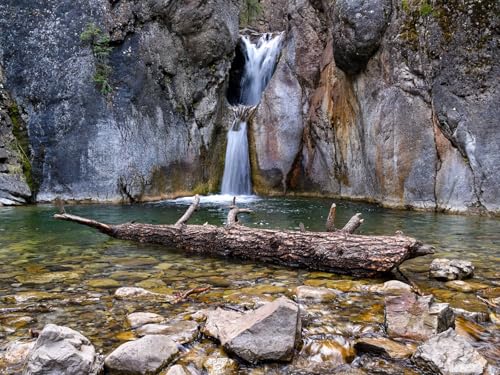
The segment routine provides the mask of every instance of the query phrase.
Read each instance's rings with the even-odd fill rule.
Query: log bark
[[[330,272],[365,277],[375,276],[390,271],[408,259],[432,253],[432,247],[423,245],[415,239],[405,236],[374,236],[354,235],[344,231],[328,232],[304,232],[298,231],[251,228],[234,224],[223,227],[211,225],[159,225],[132,223],[110,225],[69,214],[55,214],[55,218],[89,226],[115,238],[145,243],[160,244],[192,254],[234,258]]]

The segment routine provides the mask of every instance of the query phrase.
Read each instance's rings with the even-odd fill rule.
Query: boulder
[[[336,0],[333,10],[333,32],[334,54],[336,65],[348,74],[355,74],[361,71],[366,65],[368,61],[378,49],[392,12],[391,0],[375,0],[371,1],[357,0]]]
[[[420,297],[412,293],[406,293],[400,296],[385,297],[385,325],[387,333],[391,337],[399,337],[420,340],[425,340],[433,335],[444,331],[451,327],[454,327],[454,313],[447,303],[435,303],[432,296],[424,296]]]
[[[329,302],[335,299],[341,292],[337,290],[328,288],[320,287],[300,286],[296,288],[296,293],[298,303],[299,302]]]
[[[46,375],[51,374],[56,375],[91,375],[100,373],[102,366],[102,360],[100,356],[96,354],[95,348],[88,339],[78,332],[67,327],[47,324],[41,332],[33,348],[29,354],[26,367],[24,373],[26,375]]]
[[[450,329],[433,337],[422,345],[418,347],[412,358],[414,363],[428,373],[432,374],[455,375],[478,375],[483,374],[487,366],[487,362],[464,338],[460,336],[452,329]]]
[[[384,337],[377,337],[373,338],[365,337],[357,340],[354,346],[358,353],[364,353],[380,355],[392,359],[405,359],[410,357],[415,352],[415,348],[409,345],[405,345]]]
[[[169,336],[161,335],[149,335],[137,340],[123,344],[106,357],[105,362],[105,367],[110,375],[117,374],[138,375],[155,373],[167,365],[179,351],[177,345]]]
[[[195,340],[198,335],[199,331],[199,326],[197,322],[193,321],[182,321],[169,324],[146,324],[137,329],[137,334],[140,336],[153,335],[157,334],[168,335],[174,341],[180,344],[184,344]]]
[[[27,360],[30,350],[35,346],[35,341],[25,342],[17,341],[13,341],[8,344],[4,347],[0,349],[0,367],[4,370],[6,374],[16,375],[21,374]]]
[[[452,260],[440,258],[433,260],[430,266],[430,276],[436,279],[441,280],[460,280],[472,276],[474,271],[474,267],[470,261],[458,260]]]
[[[293,356],[295,344],[300,338],[301,325],[299,308],[297,304],[284,297],[282,297],[272,302],[268,303],[256,310],[243,314],[217,310],[208,316],[204,332],[220,340],[224,348],[251,363],[262,361],[290,361]]]
[[[136,328],[144,325],[150,323],[159,323],[164,321],[165,319],[164,317],[158,314],[146,312],[134,312],[136,313],[132,313],[127,316],[127,320],[131,328]]]

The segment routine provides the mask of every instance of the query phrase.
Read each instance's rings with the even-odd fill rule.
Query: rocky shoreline
[[[141,302],[179,303],[175,296],[151,291],[137,287],[121,287],[115,290],[113,300],[133,303],[135,311],[127,315],[123,325],[128,328],[126,342],[111,351],[105,348],[97,348],[82,334],[68,327],[47,324],[40,332],[31,332],[37,339],[12,341],[0,350],[0,366],[9,374],[39,374],[56,373],[61,375],[134,374],[186,375],[287,374],[429,374],[493,375],[499,373],[498,365],[476,348],[470,327],[481,329],[476,321],[488,320],[487,316],[480,319],[471,312],[451,308],[448,304],[435,302],[432,296],[417,296],[409,285],[397,280],[392,280],[381,284],[361,285],[357,288],[384,298],[384,316],[383,329],[379,331],[355,329],[343,336],[336,335],[338,327],[321,319],[312,324],[312,318],[321,310],[325,314],[337,307],[336,301],[346,298],[346,292],[339,289],[301,285],[296,288],[291,299],[283,296],[270,301],[258,300],[251,304],[224,304],[200,310],[195,313],[167,316],[140,310]],[[331,325],[321,334],[316,334],[314,328],[316,324]],[[350,295],[354,304],[356,296]]]

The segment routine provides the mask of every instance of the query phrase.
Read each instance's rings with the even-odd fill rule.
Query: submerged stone
[[[328,288],[320,287],[300,286],[297,287],[295,292],[298,302],[329,302],[334,300],[341,292],[337,290]]]
[[[367,337],[365,338],[361,338],[357,340],[354,346],[358,353],[371,353],[377,355],[381,355],[393,359],[405,359],[410,357],[415,351],[415,347],[409,345],[405,345],[384,337],[377,337],[371,338]]]
[[[368,290],[375,293],[387,295],[397,295],[411,292],[412,290],[411,286],[407,284],[397,280],[390,280],[382,284],[378,284],[368,287]]]
[[[120,283],[118,281],[111,279],[91,279],[86,282],[88,286],[95,288],[100,288],[105,289],[112,288],[116,288],[120,287]]]

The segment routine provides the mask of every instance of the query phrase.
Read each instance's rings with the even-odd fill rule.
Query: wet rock
[[[300,337],[300,317],[298,305],[285,297],[281,297],[273,302],[266,304],[258,309],[244,314],[240,314],[219,309],[208,316],[204,332],[220,340],[224,347],[248,362],[254,363],[267,360],[288,361],[292,359],[295,344]]]
[[[54,272],[38,274],[29,274],[29,273],[17,276],[16,280],[23,284],[27,285],[36,284],[47,284],[57,282],[63,282],[66,280],[75,280],[81,278],[82,274],[78,272],[68,271],[62,271],[60,272]]]
[[[137,333],[139,336],[152,335],[158,334],[167,335],[174,341],[181,344],[184,344],[195,340],[198,335],[199,331],[199,325],[194,321],[179,321],[169,325],[163,324],[146,324],[137,329]]]
[[[35,341],[25,342],[19,341],[15,341],[8,344],[4,347],[0,349],[0,368],[7,374],[16,375],[21,374],[25,365],[30,351],[35,346]]]
[[[391,359],[405,359],[410,357],[415,352],[415,348],[409,345],[405,345],[384,337],[379,337],[371,338],[367,337],[365,338],[361,338],[357,340],[354,346],[358,353],[370,353],[384,356]]]
[[[351,362],[355,355],[352,343],[341,336],[325,339],[306,339],[302,348],[298,356],[294,360],[292,366],[295,370],[307,373],[321,374],[328,373],[337,373],[336,369],[340,366]]]
[[[413,362],[428,373],[434,374],[459,375],[478,375],[483,374],[487,366],[487,362],[464,338],[460,336],[452,329],[450,329],[433,337],[422,345],[418,347],[412,358]]]
[[[340,0],[335,2],[333,10],[333,32],[334,54],[336,65],[349,74],[355,74],[361,71],[379,46],[391,15],[392,9],[391,0],[385,0],[366,1],[360,0]]]
[[[29,355],[26,367],[25,374],[34,375],[39,374],[80,375],[99,374],[102,368],[102,359],[96,354],[95,349],[88,339],[78,332],[69,328],[52,324],[48,324],[43,329]]]
[[[433,335],[444,331],[451,327],[454,327],[454,317],[453,310],[445,303],[435,303],[432,296],[424,296],[420,297],[414,294],[407,293],[400,296],[390,297],[386,297],[385,302],[385,325],[387,333],[391,337],[397,337],[408,338],[418,340],[423,340],[427,339]]]
[[[234,375],[238,373],[238,366],[237,362],[229,358],[221,350],[217,350],[209,356],[203,363],[203,367],[207,372],[208,375]]]
[[[469,292],[473,291],[473,288],[467,283],[461,280],[453,280],[445,283],[445,286],[451,289],[463,292]]]
[[[186,370],[184,366],[180,365],[175,365],[171,367],[166,371],[165,375],[191,375],[191,373]]]
[[[460,316],[466,319],[473,321],[477,323],[482,323],[487,322],[489,321],[489,317],[488,313],[484,312],[475,312],[469,311],[459,308],[452,308],[454,313],[456,317]]]
[[[148,279],[142,281],[135,284],[138,288],[139,287],[146,289],[154,289],[165,288],[167,284],[163,281],[159,279]]]
[[[177,344],[167,336],[163,335],[150,335],[134,341],[123,344],[106,357],[105,362],[105,367],[110,375],[117,374],[145,375],[157,372],[168,364],[178,352]]]
[[[299,302],[328,302],[334,300],[341,292],[337,290],[328,288],[320,287],[300,286],[296,288],[296,293],[298,303]]]
[[[391,280],[381,284],[373,285],[368,288],[369,291],[380,294],[391,295],[395,295],[412,292],[411,286],[407,284],[397,280]]]
[[[173,298],[170,296],[152,292],[142,288],[134,287],[121,287],[116,290],[114,295],[116,299],[128,300],[145,299],[164,300],[167,302]]]
[[[165,321],[164,317],[158,314],[145,312],[137,312],[127,315],[127,319],[128,323],[131,327],[132,328],[136,328],[144,325],[150,323],[159,323]]]
[[[474,267],[470,261],[458,260],[452,260],[439,258],[433,260],[430,266],[430,276],[436,279],[441,280],[450,280],[463,279],[472,276],[474,271]]]
[[[364,355],[357,358],[352,364],[364,370],[367,374],[374,375],[420,375],[419,373],[407,367],[404,362],[391,360],[383,358],[377,358],[372,356]]]

